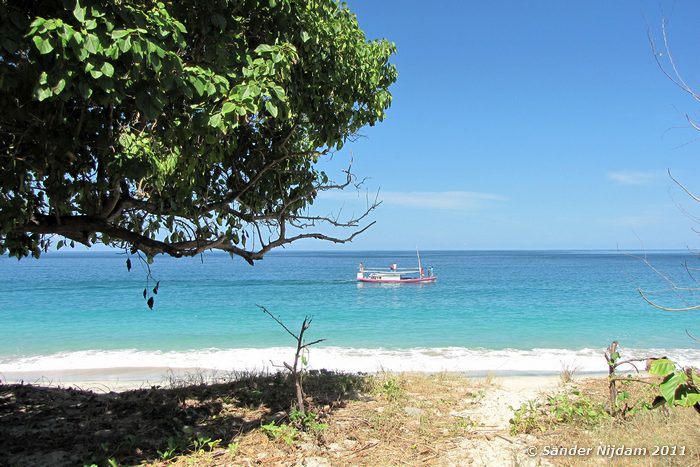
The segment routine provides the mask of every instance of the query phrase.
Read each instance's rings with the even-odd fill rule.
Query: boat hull
[[[437,277],[412,278],[406,279],[372,279],[363,277],[356,279],[360,282],[373,283],[417,283],[436,282]]]

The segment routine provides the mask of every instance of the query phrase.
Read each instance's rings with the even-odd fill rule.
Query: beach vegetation
[[[270,422],[269,423],[261,425],[261,430],[269,437],[274,440],[280,440],[288,445],[292,445],[298,438],[300,433],[296,427],[289,424]]]
[[[287,445],[291,445],[300,438],[302,432],[309,433],[317,437],[328,428],[328,424],[319,421],[319,415],[310,411],[302,412],[293,408],[288,415],[289,423],[277,422],[273,421],[261,425],[261,429],[270,439],[283,441]]]
[[[192,448],[194,452],[201,453],[206,450],[210,451],[214,449],[220,445],[221,439],[213,439],[202,434],[198,434],[193,440],[191,444]]]
[[[700,370],[690,367],[681,367],[668,358],[651,358],[622,360],[618,348],[618,343],[614,340],[607,350],[605,357],[609,367],[609,396],[608,405],[610,414],[614,416],[619,415],[624,417],[628,412],[651,409],[666,405],[676,405],[686,407],[692,407],[700,414]],[[629,374],[619,375],[617,371],[620,366],[629,365],[638,375],[640,372],[637,366],[644,362],[648,374],[663,378],[660,382],[633,376]],[[629,388],[634,384],[648,385],[653,390],[645,393],[646,399],[639,398],[633,403]],[[622,385],[621,392],[618,384]],[[651,400],[650,395],[656,396]]]
[[[529,400],[516,409],[511,420],[511,434],[539,432],[545,432],[553,429],[563,424],[568,424],[581,427],[590,427],[595,426],[610,417],[604,404],[592,400],[578,389],[574,387],[563,393],[549,396],[544,400]]]
[[[378,204],[368,200],[366,211],[349,217],[313,213],[310,209],[320,192],[356,186],[359,182],[348,167],[336,182],[317,165],[355,136],[362,127],[383,121],[392,99],[389,88],[398,75],[390,61],[396,46],[387,40],[368,40],[349,7],[332,0],[277,0],[146,2],[98,2],[91,0],[66,0],[58,2],[4,2],[0,8],[0,117],[3,170],[0,174],[0,252],[14,257],[39,256],[48,249],[99,243],[146,255],[194,256],[208,250],[223,250],[252,264],[270,250],[305,238],[345,243],[369,227],[365,218]]]
[[[563,385],[565,385],[573,382],[575,376],[578,371],[578,368],[572,364],[562,363],[562,370],[560,374],[560,380]]]
[[[671,360],[666,358],[652,360],[648,368],[648,372],[653,375],[659,376],[663,379],[658,385],[659,396],[654,400],[654,405],[662,404],[671,405],[676,405],[686,407],[693,407],[700,414],[700,372],[698,369],[689,367],[685,368],[679,366]]]
[[[241,445],[237,442],[232,442],[227,445],[226,450],[230,458],[235,458],[238,454],[239,449]]]
[[[303,416],[306,411],[306,404],[303,383],[304,375],[308,366],[308,353],[310,347],[326,340],[324,339],[319,339],[309,342],[305,341],[305,333],[309,328],[312,321],[311,317],[305,317],[298,333],[294,332],[282,322],[279,318],[275,316],[265,307],[258,305],[261,310],[283,328],[295,341],[296,347],[292,365],[284,362],[282,366],[288,370],[294,383],[296,399],[295,404],[295,411],[299,413]]]
[[[628,411],[625,417],[617,416],[602,417],[593,424],[579,424],[572,420],[557,423],[546,430],[535,429],[529,433],[537,438],[537,446],[570,446],[575,445],[605,449],[609,448],[632,447],[647,451],[647,455],[643,457],[616,459],[615,465],[636,465],[647,463],[663,465],[694,465],[700,462],[700,446],[696,443],[700,436],[700,418],[691,410],[685,407],[667,405],[663,410],[649,410],[641,407],[655,391],[651,385],[631,382],[625,391],[629,392],[629,398],[633,401],[639,400],[640,404]],[[599,407],[604,407],[608,404],[609,394],[608,381],[603,378],[591,378],[577,382],[577,389]],[[659,446],[675,447],[675,454],[666,456],[658,456]],[[591,458],[570,458],[570,465],[590,465]],[[650,454],[657,451],[656,458]]]
[[[382,373],[373,377],[373,392],[387,399],[388,401],[395,402],[405,397],[404,383],[399,376],[389,373]]]
[[[301,412],[297,410],[292,410],[289,415],[290,422],[301,429],[317,434],[328,428],[328,424],[319,422],[319,417],[316,413],[308,411],[306,412]]]
[[[354,465],[534,465],[525,454],[526,446],[599,446],[617,445],[647,447],[651,453],[654,445],[676,445],[684,457],[653,458],[663,465],[694,465],[700,461],[700,417],[687,407],[669,406],[665,410],[641,411],[630,417],[588,416],[578,409],[588,406],[604,408],[608,397],[607,378],[579,380],[574,388],[562,388],[551,378],[551,393],[530,400],[534,416],[545,405],[547,416],[528,420],[533,428],[511,435],[507,401],[521,400],[533,390],[504,383],[502,387],[486,386],[483,379],[477,380],[458,374],[399,374],[359,375],[310,370],[306,377],[307,397],[313,398],[318,410],[302,412],[286,411],[295,388],[285,374],[262,375],[249,373],[218,375],[213,379],[185,377],[194,383],[102,394],[68,388],[45,388],[27,385],[0,386],[0,438],[6,442],[5,462],[9,465],[108,465],[111,458],[115,465],[296,465],[300,459],[316,459],[319,464]],[[395,377],[403,389],[403,397],[391,400],[376,390],[378,380]],[[251,406],[243,402],[248,387],[256,387],[262,392],[260,405]],[[630,389],[632,399],[640,396],[636,392],[649,386],[634,384]],[[571,465],[588,465],[590,459],[571,459]],[[111,447],[108,454],[99,447],[107,441]],[[580,416],[595,420],[580,422]],[[576,402],[585,398],[589,403]]]
[[[175,437],[169,437],[167,447],[161,451],[158,448],[157,452],[161,460],[168,460],[176,456],[181,449],[180,444]]]

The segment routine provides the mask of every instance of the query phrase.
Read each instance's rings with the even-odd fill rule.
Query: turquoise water
[[[485,351],[547,349],[603,349],[614,339],[634,349],[671,349],[700,347],[685,335],[686,330],[700,334],[700,313],[665,313],[646,304],[637,293],[638,286],[663,291],[668,285],[640,260],[618,252],[454,252],[426,251],[422,253],[423,266],[433,266],[439,281],[434,284],[357,284],[355,275],[358,263],[383,267],[395,261],[402,268],[416,265],[415,252],[274,252],[253,267],[236,258],[214,254],[188,259],[157,258],[152,272],[161,283],[152,312],[141,297],[146,275],[136,258],[131,272],[127,272],[124,255],[113,253],[57,253],[45,255],[41,260],[0,258],[0,363],[12,363],[25,358],[84,351],[196,352],[205,349],[235,349],[268,348],[292,345],[289,337],[255,305],[263,305],[295,328],[307,314],[314,317],[308,338],[327,338],[322,345],[342,349],[384,349],[393,350],[461,348]],[[698,259],[689,253],[648,253],[651,264],[681,283],[688,283],[683,262],[698,263]],[[654,296],[670,306],[684,305],[682,296],[667,292]]]

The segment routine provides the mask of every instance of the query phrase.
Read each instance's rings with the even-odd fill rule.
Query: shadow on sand
[[[196,440],[220,440],[224,447],[239,435],[270,421],[284,419],[293,399],[293,384],[285,373],[267,375],[231,375],[206,384],[203,380],[175,381],[170,388],[154,388],[101,394],[73,388],[58,388],[16,384],[0,386],[0,450],[3,454],[0,465],[105,465],[111,458],[122,464],[136,464],[160,459],[169,448],[178,454],[192,450]],[[304,386],[309,400],[314,406],[330,411],[364,391],[365,380],[362,376],[323,371],[306,374]]]

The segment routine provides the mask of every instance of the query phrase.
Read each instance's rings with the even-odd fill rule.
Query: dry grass
[[[544,446],[557,447],[571,447],[575,445],[583,447],[592,447],[592,455],[576,457],[556,457],[555,465],[571,466],[598,465],[612,461],[617,466],[661,465],[668,466],[700,466],[700,416],[691,408],[676,407],[671,409],[663,409],[632,411],[624,418],[610,418],[602,420],[593,428],[567,424],[558,425],[552,432],[538,434],[536,443],[541,453]],[[584,380],[578,384],[579,390],[594,402],[600,404],[607,403],[608,387],[606,378]],[[643,384],[630,384],[624,387],[630,392],[630,400],[638,405],[653,399],[653,387]],[[597,454],[597,449],[611,447],[610,453],[616,448],[625,447],[646,449],[646,455],[605,457]],[[658,447],[668,446],[670,451],[668,455],[663,455]],[[674,446],[676,455],[670,455]],[[655,451],[659,451],[657,455],[652,455]]]
[[[367,376],[321,373],[306,378],[306,389],[318,415],[316,430],[291,423],[287,410],[294,395],[288,381],[280,375],[219,375],[214,384],[206,384],[199,374],[182,381],[173,381],[173,388],[100,395],[73,390],[37,388],[30,386],[0,386],[0,441],[11,464],[24,465],[106,465],[110,458],[122,465],[131,464],[191,466],[247,465],[561,465],[601,465],[610,462],[602,456],[550,458],[528,458],[525,453],[526,446],[539,446],[583,447],[612,446],[646,447],[651,454],[655,446],[685,446],[684,456],[650,456],[614,459],[613,465],[700,465],[700,416],[690,410],[640,412],[624,420],[605,418],[588,427],[571,422],[554,425],[551,430],[533,435],[509,436],[507,426],[483,426],[488,412],[505,405],[502,398],[509,393],[490,378],[475,381],[458,374],[382,374]],[[597,404],[606,402],[607,378],[577,382],[580,393]],[[646,386],[632,387],[632,400],[649,398]],[[172,439],[180,444],[170,454],[164,455]],[[97,442],[108,443],[102,458],[94,457],[102,448]],[[282,427],[285,436],[273,436],[274,427]],[[261,426],[272,423],[273,429],[264,430]],[[553,394],[563,390],[552,387]]]
[[[301,433],[296,443],[292,446],[260,436],[260,432],[251,432],[241,436],[236,464],[248,465],[263,461],[265,465],[288,465],[310,459],[331,465],[430,465],[438,463],[443,453],[466,436],[472,436],[476,423],[468,418],[453,415],[454,411],[475,404],[483,394],[482,385],[453,374],[422,375],[386,373],[367,377],[366,392],[332,411],[327,420],[329,427],[318,434]]]
[[[451,448],[455,438],[468,436],[475,426],[475,421],[452,414],[476,402],[480,398],[477,386],[458,375],[440,374],[430,377],[406,374],[400,375],[385,374],[373,378],[373,400],[353,401],[333,415],[334,422],[325,438],[336,446],[357,447],[362,449],[341,449],[339,453],[347,463],[367,465],[393,465],[397,463],[416,465],[428,463],[439,458],[442,453]]]

